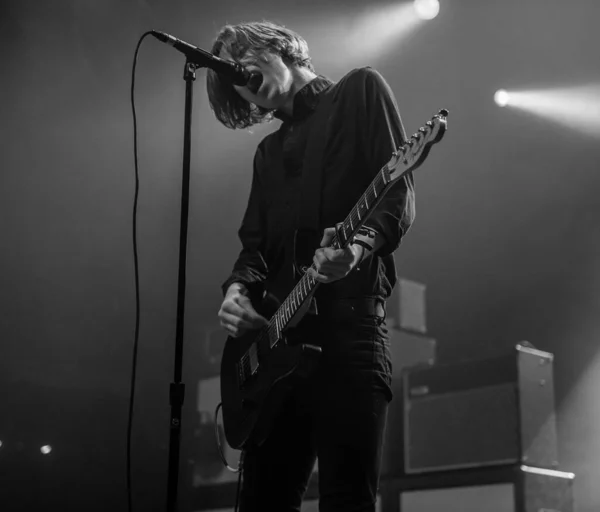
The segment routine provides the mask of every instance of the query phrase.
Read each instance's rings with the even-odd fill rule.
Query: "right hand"
[[[252,305],[245,286],[239,283],[233,283],[228,289],[224,300],[218,313],[220,324],[232,337],[236,338],[241,336],[251,330],[260,328],[269,324],[267,319],[257,313]]]

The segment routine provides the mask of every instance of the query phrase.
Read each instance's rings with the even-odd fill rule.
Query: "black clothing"
[[[319,511],[327,512],[375,511],[380,464],[387,416],[388,397],[378,386],[358,385],[352,374],[332,372],[328,364],[322,364],[310,379],[300,382],[278,419],[271,434],[259,449],[248,449],[245,456],[240,512],[300,512],[302,500],[318,454]],[[354,342],[361,336],[366,349],[374,350],[372,359],[381,358],[385,329],[368,320],[352,332],[328,331],[328,342],[340,343]]]
[[[317,371],[298,386],[266,442],[260,447],[251,447],[247,450],[242,490],[241,512],[298,511],[315,459],[318,455],[320,504],[321,512],[374,511],[387,406],[391,396],[391,361],[383,305],[396,281],[396,271],[392,254],[414,219],[414,196],[412,176],[408,173],[393,186],[365,224],[383,236],[385,243],[378,252],[365,260],[346,277],[333,283],[319,285],[316,296],[319,315],[306,315],[293,334],[304,342],[322,346],[322,354]],[[375,176],[406,138],[392,91],[379,73],[367,67],[351,71],[336,84],[323,77],[315,78],[295,95],[293,117],[277,114],[283,122],[279,130],[264,138],[256,151],[252,186],[247,209],[239,233],[243,248],[229,278],[223,285],[224,294],[233,282],[244,283],[255,297],[273,285],[287,280],[291,274],[289,254],[297,221],[307,136],[315,128],[312,124],[321,93],[332,94],[324,155],[321,194],[320,233],[344,219]]]
[[[324,77],[317,77],[295,95],[293,119],[279,114],[284,121],[279,130],[267,136],[260,144],[255,155],[253,180],[247,209],[239,233],[243,248],[230,276],[223,285],[224,294],[232,282],[239,282],[260,292],[261,286],[268,279],[277,280],[284,254],[291,241],[291,235],[296,228],[298,196],[302,181],[302,165],[307,136],[311,128],[311,114],[317,106],[319,93],[330,87],[335,87],[324,158],[321,198],[321,224],[319,232],[343,220],[375,176],[405,139],[404,131],[393,94],[381,75],[369,67],[352,71],[334,85]],[[389,296],[397,277],[392,254],[414,219],[414,196],[412,175],[408,173],[393,186],[366,224],[380,233],[386,240],[375,258],[370,258],[361,264],[361,268],[339,281],[320,287],[316,297],[328,298],[369,296],[384,299]]]

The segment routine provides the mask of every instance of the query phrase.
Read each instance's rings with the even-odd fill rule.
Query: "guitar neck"
[[[392,184],[387,163],[378,173],[342,223],[338,225],[337,232],[332,241],[332,246],[338,249],[347,247],[372,213]],[[288,325],[305,302],[316,290],[319,283],[310,273],[306,271],[271,319],[268,329],[272,347],[281,339],[282,332]],[[316,270],[313,263],[310,268]]]

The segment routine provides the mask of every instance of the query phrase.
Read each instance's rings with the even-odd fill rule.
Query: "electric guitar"
[[[289,344],[286,339],[286,330],[297,324],[307,311],[311,298],[319,284],[309,272],[305,272],[285,299],[274,307],[268,325],[260,330],[250,332],[238,338],[229,337],[225,343],[221,364],[220,383],[225,437],[231,447],[242,450],[249,441],[260,445],[267,437],[280,405],[286,397],[295,378],[308,375],[318,360],[322,348],[306,344]],[[426,158],[432,146],[441,140],[446,130],[448,111],[443,109],[422,127],[395,153],[387,164],[380,170],[344,221],[338,227],[331,245],[336,248],[345,248],[350,245],[355,235],[393,184],[405,174],[418,168]]]

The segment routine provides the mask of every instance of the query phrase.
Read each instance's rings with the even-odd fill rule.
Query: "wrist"
[[[227,296],[234,294],[248,295],[248,291],[246,287],[243,283],[237,282],[235,282],[231,284],[227,290],[226,295]]]
[[[374,248],[368,243],[362,240],[355,238],[351,245],[353,247],[355,255],[355,261],[352,267],[357,267],[370,255]]]
[[[352,242],[360,245],[365,248],[365,254],[359,263],[360,263],[370,256],[377,253],[385,244],[385,238],[377,231],[371,228],[363,226],[358,231],[354,237]]]

